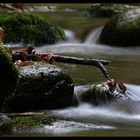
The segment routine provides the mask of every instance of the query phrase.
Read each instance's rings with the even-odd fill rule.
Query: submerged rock
[[[76,91],[73,97],[73,105],[77,105],[83,102],[92,103],[90,104],[96,105],[100,105],[113,102],[120,102],[128,99],[127,95],[127,91],[126,93],[121,93],[120,89],[117,86],[116,89],[112,93],[102,87],[102,84],[98,83],[100,84],[94,84],[90,85],[80,86],[74,87],[77,88],[77,89],[74,90]],[[79,90],[77,90],[78,88]]]
[[[105,25],[101,33],[100,37],[100,41],[105,44],[119,46],[135,46],[140,45],[140,8],[135,9],[129,10],[119,15],[113,16]]]
[[[33,62],[31,65],[25,66],[20,69],[20,74],[19,83],[15,95],[8,100],[7,103],[8,107],[10,107],[11,111],[18,112],[28,111],[31,110],[35,110],[63,108],[70,105],[72,100],[73,95],[74,85],[72,79],[66,74],[58,67],[54,65],[46,64],[39,62]]]

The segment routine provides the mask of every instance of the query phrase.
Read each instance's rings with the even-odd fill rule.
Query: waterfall
[[[74,32],[70,30],[66,29],[63,31],[65,32],[66,40],[71,41],[69,40],[74,40],[75,36],[74,38]]]
[[[104,27],[99,27],[94,29],[87,35],[87,36],[84,42],[82,42],[76,38],[75,39],[74,33],[73,31],[66,29],[64,30],[66,35],[66,40],[64,41],[60,41],[55,44],[50,44],[42,46],[41,46],[37,48],[36,49],[37,52],[44,52],[51,51],[54,53],[58,54],[63,53],[63,54],[67,53],[71,54],[75,54],[90,55],[103,54],[116,56],[116,55],[120,56],[118,55],[139,55],[140,51],[140,48],[136,47],[135,48],[135,49],[132,47],[127,48],[127,49],[123,47],[113,46],[113,47],[108,45],[102,44],[97,44],[99,37],[103,28]]]
[[[103,28],[104,27],[100,27],[93,29],[89,34],[86,39],[84,43],[85,44],[96,44],[97,41]]]
[[[87,90],[88,88],[88,86],[86,85],[79,85],[81,86],[76,86],[74,89],[74,101],[75,99],[78,103],[78,105],[82,104],[82,101],[80,97],[80,93],[81,93]]]
[[[80,42],[75,36],[75,34],[72,30],[64,29],[65,36],[65,40],[58,41],[56,44],[60,44],[71,43],[79,43]]]

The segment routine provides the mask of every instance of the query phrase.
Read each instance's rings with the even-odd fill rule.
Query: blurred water
[[[122,132],[127,135],[130,135],[129,129],[135,129],[140,130],[140,78],[139,74],[140,64],[139,66],[140,58],[140,47],[133,47],[124,48],[120,46],[110,46],[98,43],[98,40],[103,27],[97,27],[90,32],[87,36],[83,42],[75,37],[74,31],[69,30],[65,29],[66,37],[67,37],[66,41],[61,41],[56,44],[52,45],[46,45],[38,47],[35,49],[37,52],[41,52],[45,53],[46,52],[51,51],[56,54],[63,54],[80,57],[91,58],[95,58],[111,60],[113,62],[108,66],[107,66],[112,78],[118,81],[121,81],[126,83],[128,91],[128,96],[130,100],[127,100],[123,102],[116,102],[99,106],[94,106],[90,104],[86,103],[81,103],[80,99],[77,97],[80,104],[76,107],[72,107],[64,109],[48,111],[49,110],[43,110],[43,112],[48,112],[49,115],[55,116],[62,119],[59,121],[55,122],[50,126],[44,126],[38,129],[31,131],[38,132],[45,133],[41,135],[55,135],[62,134],[67,135],[68,133],[72,135],[80,131],[89,131],[87,134],[93,135],[90,133],[96,129],[104,130],[108,129],[115,130],[119,132],[120,129],[124,129],[127,130]],[[74,81],[75,85],[75,93],[81,92],[86,89],[85,85],[105,80],[102,74],[94,67],[87,67],[79,65],[75,65],[54,63],[59,66],[67,73],[71,76]],[[26,133],[31,130],[25,130]],[[132,133],[135,134],[135,131]]]
[[[58,42],[57,44],[53,45],[45,45],[36,49],[36,51],[42,52],[53,51],[53,53],[62,54],[68,53],[69,54],[73,54],[90,55],[95,55],[99,54],[101,55],[103,54],[116,56],[117,55],[127,55],[125,56],[132,55],[138,55],[139,57],[140,52],[140,48],[138,47],[127,47],[127,49],[123,47],[119,46],[112,46],[101,44],[98,43],[98,40],[103,27],[98,27],[94,29],[87,35],[87,36],[84,42],[80,42],[79,40],[74,37],[74,33],[73,32],[66,29],[65,28],[66,37],[67,35],[67,39],[66,41]]]

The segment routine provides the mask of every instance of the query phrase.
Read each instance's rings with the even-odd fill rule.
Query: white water
[[[99,106],[94,106],[90,104],[86,103],[81,103],[79,106],[75,107],[71,107],[64,109],[50,111],[52,112],[49,112],[55,116],[58,116],[66,120],[76,121],[77,122],[84,123],[88,123],[93,124],[98,126],[103,125],[104,125],[116,128],[121,127],[136,127],[134,128],[140,127],[140,86],[138,85],[126,84],[127,87],[129,92],[132,94],[129,96],[130,100],[122,102],[116,102]],[[80,86],[76,87],[75,88],[75,93],[80,92],[82,92],[80,90],[84,89],[85,91],[84,86],[80,88]]]
[[[58,116],[65,120],[57,122],[52,125],[52,127],[45,126],[41,129],[38,129],[43,132],[47,131],[51,133],[58,133],[75,131],[100,128],[104,129],[111,128],[126,127],[131,128],[135,127],[139,128],[140,126],[140,85],[126,84],[129,92],[128,91],[128,96],[131,100],[126,101],[117,103],[112,103],[100,106],[95,106],[88,104],[80,103],[81,102],[79,98],[77,96],[78,100],[80,104],[76,107],[72,107],[60,110],[55,110],[48,112],[54,116]],[[117,55],[122,55],[126,56],[133,55],[140,55],[140,48],[136,48],[130,47],[126,49],[126,48],[111,46],[101,44],[97,44],[98,39],[102,29],[102,27],[99,27],[90,32],[84,42],[80,42],[79,40],[74,37],[74,32],[67,30],[65,30],[67,38],[67,40],[66,41],[58,42],[58,44],[52,45],[45,45],[41,47],[36,48],[36,51],[45,53],[43,52],[51,51],[56,54],[61,54],[65,53],[72,54],[91,55],[98,54],[113,55],[113,56]],[[75,89],[75,93],[81,92],[81,90],[86,90],[84,86],[77,86]]]
[[[92,30],[87,37],[84,42],[80,42],[80,40],[76,39],[74,36],[74,32],[70,31],[66,29],[65,32],[68,40],[59,42],[57,44],[53,45],[45,45],[36,49],[36,51],[40,52],[44,52],[51,51],[54,53],[58,54],[63,53],[75,54],[90,55],[98,54],[115,55],[139,55],[140,53],[140,49],[139,47],[135,47],[135,49],[132,47],[127,47],[127,49],[119,46],[112,46],[101,44],[97,44],[97,42],[103,27],[99,27]]]
[[[100,35],[101,31],[103,28],[104,27],[100,27],[98,28],[97,28],[90,32],[89,34],[84,42],[84,44],[89,44],[87,45],[92,44],[96,44],[97,41]]]
[[[35,49],[37,52],[41,52],[45,53],[46,52],[51,51],[56,54],[60,54],[64,53],[75,54],[90,55],[99,54],[114,55],[112,56],[119,55],[140,55],[140,47],[127,47],[127,49],[123,47],[119,46],[111,46],[97,43],[103,27],[99,27],[94,29],[93,29],[86,37],[84,42],[81,42],[80,39],[75,38],[75,34],[73,31],[66,29],[64,31],[66,36],[66,40],[64,41],[58,41],[56,44],[52,45],[46,45],[40,46]],[[9,43],[11,44],[6,44],[6,47],[17,48],[25,47],[24,46],[24,44],[20,43],[19,44],[15,44]]]
[[[126,128],[128,129],[131,128],[139,129],[140,125],[140,85],[126,84],[127,85],[128,93],[129,100],[107,104],[100,106],[94,106],[90,104],[86,103],[81,103],[81,101],[78,97],[76,93],[86,90],[85,84],[84,86],[79,86],[75,87],[75,94],[78,100],[79,104],[77,107],[71,107],[64,109],[50,111],[49,113],[53,115],[54,116],[59,117],[70,122],[67,122],[68,125],[71,121],[76,123],[69,127],[76,131],[79,126],[78,123],[82,123],[85,127],[84,128],[86,131],[86,125],[88,129],[96,129],[95,125],[96,126],[97,126],[101,129],[106,129],[109,127],[111,128],[109,129]],[[127,48],[111,46],[101,44],[97,44],[102,28],[103,27],[99,27],[90,32],[84,42],[72,43],[68,42],[64,42],[59,44],[53,45],[46,45],[40,48],[38,48],[38,51],[43,51],[41,52],[50,51],[50,50],[54,53],[61,53],[59,54],[66,53],[71,54],[92,55],[101,54],[117,56],[122,55],[126,56],[133,55],[140,55],[140,48],[135,48],[131,47]],[[93,125],[92,126],[92,128],[88,125],[87,124]],[[63,127],[63,123],[59,125]],[[67,127],[65,127],[66,129],[65,130],[67,131]]]

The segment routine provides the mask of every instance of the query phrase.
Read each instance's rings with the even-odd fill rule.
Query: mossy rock
[[[27,132],[34,135],[34,133],[37,134],[39,130],[43,128],[45,126],[43,125],[50,127],[52,126],[55,121],[58,121],[54,118],[51,118],[47,116],[41,115],[14,115],[15,116],[10,116],[10,119],[5,122],[2,127],[2,129],[0,129],[0,134],[5,136],[5,135],[24,134],[26,133],[27,135]]]
[[[11,110],[12,111],[17,112],[21,112],[35,110],[52,109],[63,108],[71,105],[74,89],[74,85],[72,80],[70,76],[66,74],[58,67],[54,65],[46,64],[39,62],[32,62],[32,64],[21,68],[20,70],[20,74],[19,83],[15,94],[6,104]]]
[[[135,46],[140,45],[140,9],[138,8],[139,9],[134,9],[126,11],[127,12],[122,13],[119,15],[113,16],[105,25],[101,33],[100,38],[100,42],[106,44],[114,46]]]
[[[12,60],[9,56],[5,47],[4,49],[0,44],[0,111],[2,108],[2,106],[4,99],[10,95],[11,95],[15,92],[18,82],[19,76],[19,72],[18,70],[12,61]]]
[[[101,4],[97,3],[97,4],[90,5],[92,6],[88,9],[87,10],[87,15],[90,17],[96,17],[101,18],[105,17],[104,18],[113,16],[114,15],[122,12],[126,10],[135,7],[133,6],[122,4],[117,4],[109,3]]]
[[[23,129],[29,128],[33,128],[40,127],[44,125],[50,125],[56,120],[48,117],[35,115],[29,115],[27,116],[15,116],[10,119],[5,123],[5,129],[6,127],[6,126],[10,126],[12,128],[18,129],[25,128]]]
[[[126,94],[122,94],[120,91],[119,93],[116,89],[113,93],[107,92],[108,91],[103,92],[103,87],[101,90],[101,83],[98,83],[90,85],[85,85],[81,87],[78,86],[74,88],[79,88],[81,89],[80,92],[75,93],[73,97],[73,105],[78,105],[78,100],[80,100],[83,104],[83,102],[88,103],[95,105],[101,105],[113,102],[125,102],[123,101],[128,100],[128,98]]]
[[[49,44],[57,43],[55,42],[57,41],[65,38],[65,35],[63,29],[55,24],[50,22],[40,15],[31,13],[26,13],[22,12],[24,13],[12,13],[8,15],[1,15],[0,18],[0,26],[5,30],[6,34],[5,43],[21,43],[19,42],[26,43],[32,43],[36,45]]]

